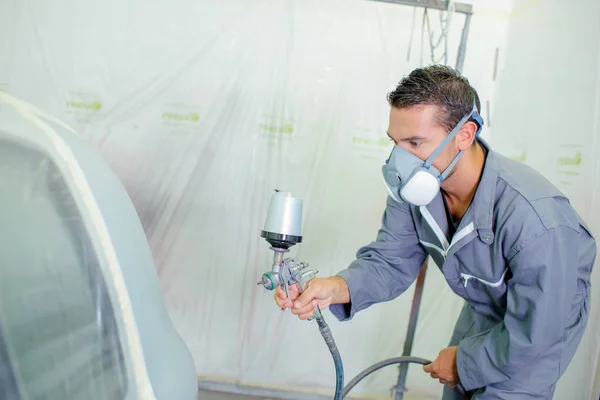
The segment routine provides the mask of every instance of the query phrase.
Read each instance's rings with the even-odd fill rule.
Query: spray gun
[[[293,197],[290,193],[276,190],[272,197],[265,225],[260,235],[269,242],[274,253],[272,270],[263,274],[261,280],[257,284],[268,290],[273,290],[278,286],[282,286],[289,300],[289,287],[298,284],[301,292],[305,290],[309,281],[317,275],[318,271],[309,267],[308,263],[304,262],[296,263],[293,258],[284,258],[285,253],[289,252],[290,247],[302,241],[301,227],[302,219],[302,199]],[[321,315],[318,307],[316,315]]]
[[[257,285],[261,285],[268,290],[273,290],[280,286],[284,288],[287,298],[289,299],[289,288],[294,285],[298,285],[301,292],[305,290],[309,281],[317,275],[318,271],[309,267],[309,264],[304,262],[296,263],[294,259],[283,257],[288,252],[290,247],[302,241],[301,227],[302,223],[302,208],[303,202],[301,198],[292,197],[291,193],[275,190],[271,199],[264,228],[260,235],[271,245],[270,249],[274,251],[274,257],[271,271],[264,273]],[[321,310],[317,307],[314,318],[317,322],[320,331],[333,357],[336,370],[336,381],[335,400],[342,399],[343,385],[344,378],[342,360],[330,330],[322,315]]]

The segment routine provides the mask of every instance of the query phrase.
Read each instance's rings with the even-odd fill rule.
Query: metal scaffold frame
[[[473,8],[471,4],[452,2],[452,6],[453,12],[465,14],[465,19],[460,44],[458,49],[455,69],[461,72],[463,68],[466,51],[466,47]],[[368,0],[373,1],[418,7],[442,11],[449,11],[450,0]]]

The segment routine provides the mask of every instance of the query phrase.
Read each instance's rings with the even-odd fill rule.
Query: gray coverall
[[[590,303],[590,276],[596,255],[596,243],[589,230],[565,197],[547,180],[528,166],[511,160],[493,151],[485,141],[478,139],[486,153],[485,166],[472,203],[459,223],[451,219],[441,192],[426,208],[398,203],[389,198],[376,240],[358,251],[356,260],[337,275],[346,280],[350,292],[351,304],[332,305],[329,310],[341,321],[352,319],[357,312],[377,303],[392,300],[404,292],[415,280],[427,255],[432,257],[453,291],[466,300],[454,330],[450,346],[458,345],[457,365],[460,381],[473,400],[552,399],[557,379],[564,373],[580,342],[587,323]],[[458,394],[445,386],[443,399],[459,399]]]

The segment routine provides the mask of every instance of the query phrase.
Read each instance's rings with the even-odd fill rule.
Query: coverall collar
[[[483,242],[490,245],[494,239],[494,234],[492,228],[492,224],[497,185],[498,171],[496,160],[497,156],[486,141],[479,137],[477,140],[487,153],[485,160],[484,168],[472,202],[473,220],[474,226]]]

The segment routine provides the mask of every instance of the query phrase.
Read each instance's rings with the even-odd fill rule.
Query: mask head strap
[[[471,117],[474,112],[478,112],[474,103],[473,110],[469,114],[465,115],[447,136],[444,140],[436,149],[430,156],[426,161],[424,165],[427,169],[430,167],[432,163],[439,155],[449,143],[456,135],[463,126]]]
[[[444,171],[440,176],[439,178],[440,184],[446,179],[448,174],[452,171],[455,165],[457,164],[464,152],[465,151],[461,151],[455,158],[452,162]]]
[[[476,104],[474,101],[472,110],[469,114],[465,115],[430,156],[423,165],[424,168],[429,169],[434,161],[464,125],[468,121],[472,118],[478,126],[478,129],[476,133],[476,138],[480,133],[483,125],[483,121],[477,110]],[[440,177],[440,183],[444,181],[447,176],[459,160],[461,157],[464,151],[460,151],[451,164],[447,167]]]

